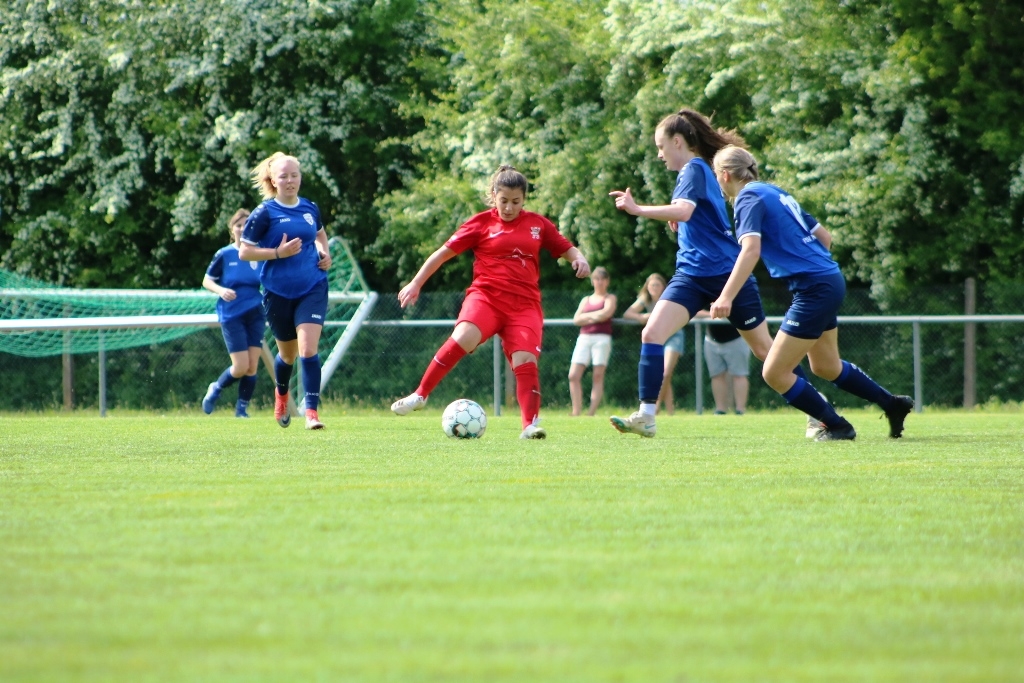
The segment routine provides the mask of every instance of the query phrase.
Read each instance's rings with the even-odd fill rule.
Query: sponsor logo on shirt
[[[279,223],[283,223],[290,222],[290,217],[283,217],[279,219]]]
[[[492,239],[502,234],[506,231],[500,230],[499,231],[491,233],[488,234],[488,239]]]

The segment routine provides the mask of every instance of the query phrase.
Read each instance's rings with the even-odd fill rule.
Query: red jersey
[[[542,247],[557,259],[574,246],[560,234],[556,226],[544,216],[523,210],[514,221],[506,222],[501,219],[496,208],[476,215],[463,224],[444,245],[457,253],[472,249],[475,257],[473,281],[469,290],[476,290],[494,298],[522,297],[539,303],[541,298],[539,287],[539,254]]]

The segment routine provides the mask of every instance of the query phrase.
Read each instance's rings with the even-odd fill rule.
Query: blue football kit
[[[791,336],[806,339],[817,339],[823,332],[837,328],[837,313],[845,296],[845,281],[837,265],[827,250],[811,232],[820,225],[816,219],[801,208],[794,198],[780,188],[765,182],[753,182],[746,185],[736,197],[735,216],[738,240],[750,234],[759,236],[761,241],[761,257],[773,278],[787,279],[794,299],[779,329]]]
[[[272,249],[279,247],[285,235],[289,241],[297,237],[302,240],[301,252],[291,257],[265,261],[261,273],[261,282],[265,290],[286,298],[294,299],[303,296],[327,278],[327,273],[318,267],[319,256],[315,239],[318,231],[323,228],[318,207],[313,202],[300,197],[298,203],[293,207],[286,206],[272,198],[261,203],[247,219],[241,239],[249,244]]]
[[[678,223],[678,247],[676,267],[688,275],[696,277],[709,277],[730,273],[740,250],[738,244],[733,236],[725,204],[724,196],[712,171],[704,159],[697,157],[692,160],[679,172],[672,197],[673,204],[685,201],[695,205],[689,221]]]
[[[246,313],[253,308],[260,306],[262,298],[260,290],[260,262],[242,261],[236,246],[232,244],[224,247],[216,252],[206,272],[207,276],[219,285],[235,291],[236,297],[233,301],[218,300],[217,305],[218,321],[223,323]]]

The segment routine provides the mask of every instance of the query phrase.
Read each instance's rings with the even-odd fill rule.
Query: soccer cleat
[[[643,437],[654,437],[656,433],[655,417],[651,416],[643,416],[640,411],[636,411],[627,418],[622,418],[615,416],[610,416],[610,421],[613,427],[622,433],[630,433],[637,434]]]
[[[307,409],[305,413],[306,419],[306,430],[317,430],[324,429],[325,426],[319,419],[317,411],[313,409]]]
[[[536,424],[529,424],[523,431],[520,436],[520,439],[546,439],[547,434],[545,429]]]
[[[391,409],[396,415],[403,416],[411,412],[420,410],[425,406],[427,399],[415,393],[392,403]]]
[[[291,417],[288,404],[289,394],[282,395],[275,390],[275,401],[274,416],[279,425],[283,428],[287,428],[290,424]]]
[[[203,411],[207,414],[211,414],[214,410],[216,402],[221,392],[221,388],[217,382],[213,382],[209,386],[206,394],[202,401],[202,405]]]
[[[904,420],[914,407],[914,402],[911,397],[903,395],[894,395],[889,409],[883,412],[889,423],[889,438],[901,438],[904,428]]]
[[[807,421],[805,435],[807,439],[815,439],[818,435],[820,431],[824,428],[824,424],[812,416],[808,416]],[[828,404],[828,399],[822,392],[818,391],[819,396]]]
[[[235,415],[236,418],[250,418],[250,415],[243,411],[244,412],[236,412]]]
[[[815,441],[823,442],[827,441],[852,440],[856,439],[856,433],[852,425],[845,421],[843,423],[831,429],[825,426],[820,429],[815,437]]]
[[[812,416],[807,416],[805,437],[809,439],[815,439],[823,428],[824,430],[824,424],[822,423]]]

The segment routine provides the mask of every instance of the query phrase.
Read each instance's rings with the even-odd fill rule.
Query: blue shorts
[[[287,298],[266,290],[263,300],[263,310],[276,340],[286,342],[297,339],[297,325],[308,323],[323,325],[326,318],[328,303],[328,280],[324,278],[305,294],[296,298]]]
[[[664,351],[672,351],[680,355],[683,355],[685,348],[685,332],[686,328],[682,328],[674,334],[664,343]]]
[[[691,320],[700,310],[707,310],[713,302],[718,300],[730,274],[710,277],[694,277],[676,270],[660,299],[674,302],[683,306],[688,310]],[[750,276],[733,301],[731,314],[728,319],[737,330],[752,330],[763,322],[765,318],[755,278]]]
[[[793,337],[810,340],[819,338],[824,332],[837,327],[837,313],[845,296],[846,287],[844,278],[841,273],[824,275],[800,276],[789,278],[789,288],[793,295],[793,300],[785,316],[779,330]]]
[[[222,334],[229,353],[246,351],[249,347],[261,347],[266,324],[262,307],[256,306],[248,311],[227,321],[222,321],[221,326]]]

